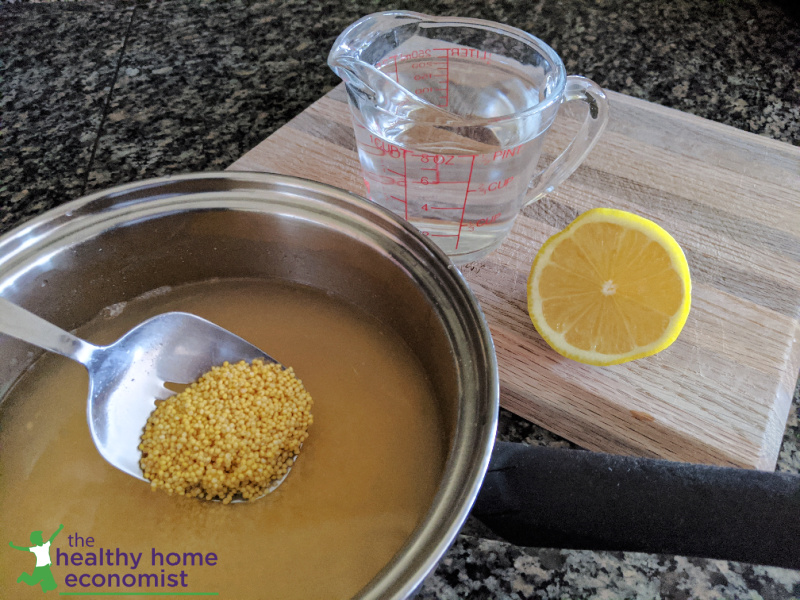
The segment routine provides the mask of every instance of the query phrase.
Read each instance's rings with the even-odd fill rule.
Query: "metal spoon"
[[[165,387],[165,383],[190,384],[213,367],[227,361],[232,363],[260,358],[273,363],[278,362],[250,343],[209,321],[188,313],[172,312],[161,314],[142,323],[108,346],[94,346],[5,299],[0,298],[0,332],[79,362],[87,368],[89,376],[89,389],[87,411],[89,428],[94,442],[102,457],[115,467],[146,482],[139,464],[141,453],[138,447],[147,420],[154,409],[156,400],[167,398],[175,393]],[[270,493],[284,481],[286,474],[265,492]]]

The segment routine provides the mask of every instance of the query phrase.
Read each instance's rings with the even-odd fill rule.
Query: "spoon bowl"
[[[255,346],[225,329],[194,315],[181,312],[162,313],[141,323],[112,344],[105,346],[95,346],[67,332],[4,298],[0,298],[0,332],[79,362],[87,368],[89,377],[87,416],[92,439],[103,458],[113,466],[136,478],[146,481],[140,466],[141,453],[138,447],[146,423],[157,402],[175,394],[165,384],[190,384],[213,367],[228,362],[251,361],[258,359],[274,363],[278,362]],[[279,487],[288,472],[268,489],[268,493]]]

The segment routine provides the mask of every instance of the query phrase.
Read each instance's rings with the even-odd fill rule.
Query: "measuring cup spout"
[[[420,49],[415,42],[428,16],[408,11],[395,11],[368,15],[353,24],[340,34],[329,54],[328,65],[345,82],[354,119],[374,134],[393,143],[419,150],[442,151],[442,134],[451,139],[448,147],[455,152],[468,152],[481,151],[470,140],[497,142],[491,136],[486,134],[482,119],[453,111],[434,94],[435,101],[423,95],[438,83],[417,78],[401,77],[398,70],[407,67],[409,57],[430,54],[430,49]]]
[[[351,93],[355,92],[372,102],[377,101],[378,91],[391,82],[382,82],[381,79],[386,77],[374,67],[360,60],[356,57],[348,55],[342,55],[334,56],[335,47],[329,57],[328,63],[332,70],[344,81]]]
[[[377,67],[378,61],[370,61],[370,56],[361,55],[371,55],[370,44],[383,35],[382,19],[376,19],[372,14],[352,24],[341,33],[336,40],[328,56],[328,65],[346,84],[351,93],[362,94],[372,102],[377,102],[380,90],[386,89],[392,83]]]
[[[441,126],[456,126],[462,119],[422,98],[393,78],[390,73],[385,73],[379,68],[365,61],[346,43],[333,48],[329,55],[328,63],[332,70],[344,81],[351,101],[358,114],[379,131],[392,127],[398,127],[425,124]]]
[[[399,83],[379,69],[352,56],[336,56],[330,63],[332,68],[345,82],[354,119],[368,130],[380,137],[393,143],[421,151],[441,152],[444,148],[454,152],[472,152],[493,150],[497,143],[495,138],[485,133],[485,128],[467,123],[464,119],[430,103]],[[481,144],[488,139],[492,144]]]
[[[391,82],[379,69],[385,61],[383,55],[393,43],[385,37],[393,38],[397,23],[419,22],[422,15],[401,11],[399,12],[377,13],[365,16],[349,26],[338,36],[328,56],[328,66],[351,87],[366,91],[383,89],[386,83]]]

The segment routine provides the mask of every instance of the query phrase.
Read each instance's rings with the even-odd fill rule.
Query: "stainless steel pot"
[[[396,556],[360,594],[360,598],[405,598],[411,596],[449,547],[466,518],[487,469],[496,429],[499,389],[496,360],[490,334],[478,304],[460,274],[443,253],[405,223],[363,199],[330,186],[273,174],[210,173],[157,179],[118,187],[73,201],[28,222],[0,238],[0,294],[70,331],[90,319],[106,307],[160,287],[227,277],[275,278],[309,285],[336,294],[393,327],[415,351],[434,386],[443,417],[449,452],[438,492],[426,517]],[[0,335],[0,398],[40,353],[24,343]]]

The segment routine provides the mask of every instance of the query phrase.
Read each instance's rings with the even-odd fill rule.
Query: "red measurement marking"
[[[370,156],[374,156],[379,157],[383,156],[386,152],[382,149],[373,146],[363,145],[360,147],[360,151]],[[375,172],[374,174],[376,177],[377,175]]]
[[[492,53],[474,48],[461,47],[455,46],[457,47],[443,48],[436,48],[433,50],[438,51],[445,52],[447,57],[454,56],[480,60],[487,62],[491,62],[492,58]]]
[[[439,155],[424,153],[416,153],[409,151],[413,157],[419,158],[422,163],[426,164],[433,163],[437,169],[439,165],[450,165],[457,156],[451,155]]]
[[[406,159],[407,151],[403,149],[403,164],[404,168],[403,179],[404,192],[405,216],[405,220],[408,220],[408,189],[407,166],[407,161]]]
[[[476,227],[480,227],[494,223],[499,217],[503,213],[498,213],[488,218],[482,218],[477,221]]]
[[[425,185],[437,185],[454,184],[461,185],[470,183],[467,181],[437,181],[435,182],[429,182],[426,184],[422,184]]]
[[[462,210],[461,207],[429,207],[433,210]]]
[[[492,159],[494,161],[502,160],[516,156],[519,154],[522,148],[522,144],[516,147],[511,149],[506,149],[495,152]]]
[[[431,237],[458,237],[459,234],[435,234],[429,233],[428,235]],[[456,249],[458,245],[458,240],[456,243]]]
[[[467,201],[469,194],[469,188],[474,167],[475,160],[476,156],[473,155],[471,163],[470,172],[468,177],[467,186],[467,190],[465,194],[459,226],[455,248],[457,251],[460,240],[460,234],[463,226],[466,207]]]
[[[446,81],[445,88],[445,95],[444,102],[439,105],[441,107],[447,107],[449,104],[449,54],[445,53],[445,83]]]

